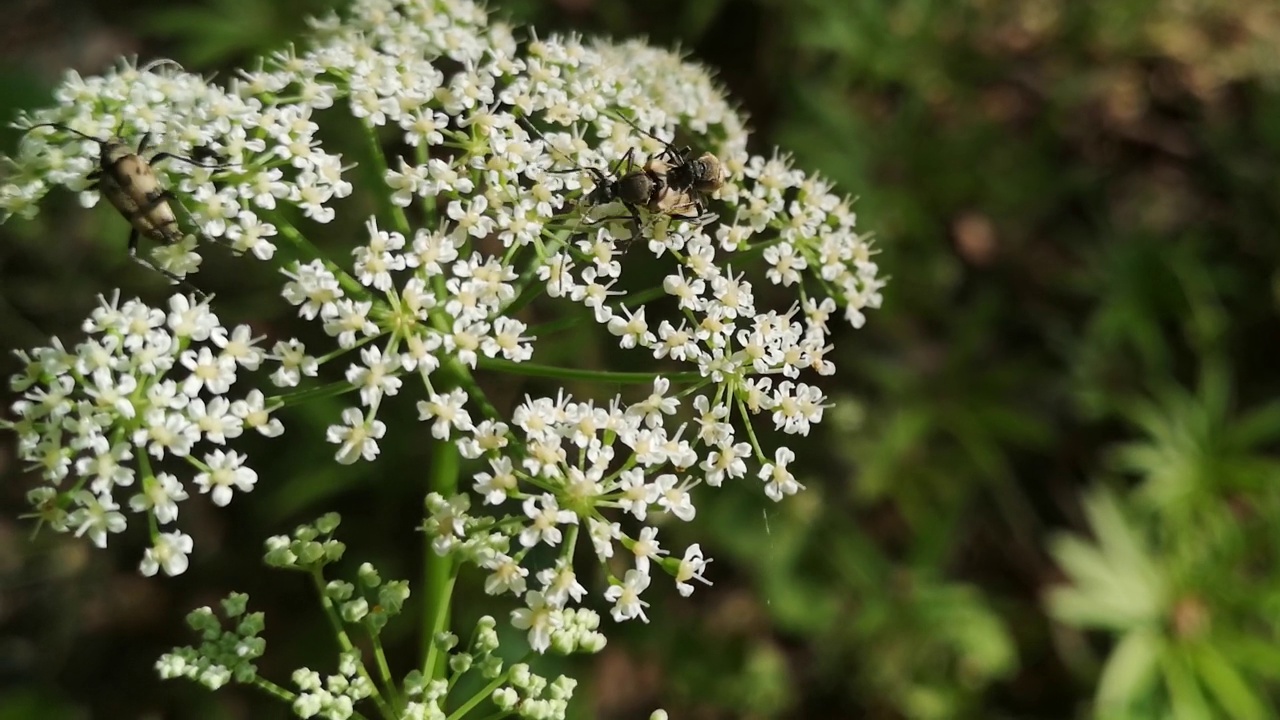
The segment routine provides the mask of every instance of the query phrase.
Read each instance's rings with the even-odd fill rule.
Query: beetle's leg
[[[624,202],[623,204],[629,212],[629,216],[633,222],[634,226],[632,239],[634,239],[642,236],[642,221],[637,208],[634,204]]]
[[[202,300],[207,299],[206,294],[187,280],[149,261],[138,253],[139,233],[136,228],[131,230],[128,242],[128,250],[130,258],[139,264],[167,278],[171,284],[177,285],[191,292]]]
[[[630,171],[634,166],[634,158],[635,148],[633,147],[628,149],[624,156],[620,159],[619,164],[621,166],[625,165],[625,172],[620,172],[620,170],[615,170],[613,174],[617,177],[620,177]]]
[[[587,219],[585,216],[580,220],[580,224],[585,225],[592,226],[611,221],[626,220],[636,220],[636,216],[629,214],[622,215],[614,215],[591,219]]]
[[[235,248],[233,243],[225,238],[214,238],[207,235],[202,231],[194,216],[176,196],[170,190],[165,190],[153,199],[149,207],[153,207],[162,200],[167,200],[177,205],[195,230],[194,234],[198,240],[202,240],[226,247],[232,251],[236,256],[242,255],[244,251]]]

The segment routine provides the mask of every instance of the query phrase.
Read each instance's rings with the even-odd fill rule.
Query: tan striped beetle
[[[53,127],[99,144],[99,167],[88,176],[102,195],[132,226],[127,245],[130,257],[136,262],[168,278],[172,283],[184,285],[199,294],[203,293],[179,276],[155,265],[137,254],[139,238],[145,237],[159,243],[170,244],[181,242],[185,235],[179,226],[170,202],[174,199],[171,193],[162,187],[153,169],[155,164],[166,159],[180,160],[199,167],[222,167],[222,165],[205,165],[192,159],[165,152],[158,153],[147,159],[141,156],[148,146],[149,135],[144,134],[136,150],[130,148],[121,138],[115,136],[103,140],[58,123],[42,123],[26,128]]]

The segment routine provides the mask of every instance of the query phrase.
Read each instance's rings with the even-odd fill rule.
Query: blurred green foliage
[[[586,672],[580,717],[639,718],[660,702],[680,718],[1268,718],[1280,707],[1280,482],[1277,340],[1280,336],[1280,63],[1280,6],[1272,0],[1026,0],[783,1],[506,0],[496,10],[540,28],[648,36],[714,66],[759,129],[757,152],[779,145],[856,196],[865,227],[879,238],[879,263],[894,278],[866,328],[842,337],[829,392],[839,405],[801,453],[808,492],[775,507],[753,488],[726,489],[706,505],[696,529],[671,528],[715,557],[712,589],[653,608],[654,624],[622,633]],[[411,575],[411,530],[418,505],[398,474],[423,463],[420,448],[390,450],[377,466],[322,478],[289,476],[290,457],[282,452],[270,504],[206,521],[227,536],[218,556],[251,557],[261,538],[334,503],[359,499],[361,515],[346,518],[387,575]],[[0,239],[6,345],[27,345],[73,326],[94,292],[117,282],[94,271],[107,249],[64,221],[46,226],[5,225]],[[71,702],[48,691],[102,675],[105,664],[141,667],[182,633],[177,619],[196,602],[235,586],[267,599],[268,638],[294,638],[307,619],[288,617],[295,589],[256,590],[208,559],[204,571],[164,589],[148,640],[113,653],[113,630],[87,624],[75,641],[93,651],[74,661],[8,663],[30,688],[0,699],[11,717],[55,716]],[[220,68],[283,43],[320,1],[165,3],[138,0],[119,16],[97,17],[198,69]],[[76,687],[74,698],[97,712],[182,707],[209,717],[254,716],[256,698],[209,699],[191,689],[126,696],[149,681],[138,675],[122,689]],[[53,553],[6,563],[6,576],[39,586],[41,567],[119,585],[131,570],[123,560],[57,565]],[[0,615],[10,647],[70,612],[96,618],[93,601],[63,597],[55,609],[29,613],[27,592]],[[281,321],[281,309],[253,275],[218,281],[244,318],[266,329]],[[33,97],[29,76],[0,72],[0,98]],[[278,643],[281,667],[308,653],[307,642]],[[324,421],[293,417],[300,433],[317,432]],[[19,492],[6,490],[7,518],[17,514]]]

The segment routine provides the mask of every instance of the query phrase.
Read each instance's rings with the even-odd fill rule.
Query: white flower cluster
[[[10,380],[11,387],[23,397],[11,406],[18,421],[4,424],[19,433],[18,455],[39,470],[46,484],[28,493],[40,519],[54,529],[88,537],[97,547],[105,547],[109,534],[123,532],[127,523],[119,499],[123,492],[130,512],[149,516],[154,546],[146,550],[140,569],[144,575],[184,573],[193,539],[181,531],[160,532],[158,527],[174,523],[192,485],[222,507],[230,502],[235,492],[251,492],[258,479],[245,454],[225,448],[248,430],[273,438],[284,431],[259,389],[233,400],[228,397],[242,370],[257,370],[266,355],[245,325],[231,330],[222,326],[206,304],[194,304],[186,296],[174,295],[167,312],[137,302],[104,301],[82,327],[89,337],[68,351],[58,344],[20,355],[27,369]]]
[[[338,348],[311,355],[298,342],[277,343],[276,386],[295,387],[327,360],[347,356],[346,381],[360,398],[326,434],[342,464],[375,459],[388,429],[377,417],[384,398],[411,393],[434,438],[454,442],[462,456],[488,466],[474,475],[474,492],[494,509],[471,515],[471,495],[429,496],[426,528],[438,553],[457,553],[488,571],[487,590],[521,596],[526,606],[512,615],[539,651],[549,648],[586,594],[573,569],[581,526],[612,583],[604,592],[616,620],[647,619],[642,595],[659,569],[673,576],[682,594],[692,592],[708,561],[695,544],[677,561],[659,544],[651,513],[694,519],[693,487],[755,476],[776,501],[801,489],[789,466],[796,454],[784,445],[770,449],[753,425],[765,416],[780,435],[807,435],[829,404],[822,390],[801,376],[832,374],[830,318],[843,306],[846,322],[861,327],[865,309],[878,307],[883,282],[847,199],[779,157],[751,156],[743,122],[703,68],[639,43],[586,42],[576,37],[524,38],[467,0],[356,0],[349,17],[320,20],[309,49],[276,53],[257,71],[242,73],[225,93],[185,75],[123,70],[100,81],[71,80],[59,96],[64,108],[31,118],[100,133],[122,118],[130,129],[166,135],[174,151],[210,145],[231,162],[217,171],[188,167],[177,188],[188,196],[202,232],[268,259],[274,232],[309,249],[296,229],[258,220],[278,199],[296,204],[319,223],[335,216],[329,201],[350,192],[337,156],[324,153],[314,136],[313,110],[343,107],[364,123],[376,150],[378,126],[393,127],[404,156],[380,162],[386,213],[366,221],[367,237],[348,270],[322,258],[289,266],[282,293],[304,320],[319,322]],[[505,417],[484,397],[470,369],[510,370],[530,361],[539,345],[516,313],[540,295],[627,350],[644,353],[656,371],[650,395],[635,401],[529,397]],[[726,177],[703,200],[714,216],[681,218],[648,203],[594,205],[597,186],[637,172],[664,181],[653,160],[663,155],[668,168],[694,156],[664,142],[678,131],[717,157]],[[50,183],[80,188],[93,160],[80,145],[50,147],[46,135],[33,133],[21,151],[18,180],[0,187],[0,209],[27,215]],[[666,268],[661,301],[640,304],[619,290],[626,251],[644,246]],[[530,551],[543,544],[559,549],[555,564],[537,567]],[[610,567],[620,547],[632,560],[618,578]],[[64,394],[79,392],[92,373],[73,374]],[[638,531],[623,531],[622,515],[634,517]],[[416,376],[423,384],[414,394],[403,383]],[[24,405],[22,427],[36,422]],[[163,94],[166,111],[147,102]]]
[[[284,295],[348,349],[367,342],[345,375],[362,399],[328,432],[341,462],[375,458],[387,428],[375,418],[382,398],[400,393],[403,375],[416,372],[424,384],[418,413],[436,438],[454,440],[463,456],[490,465],[475,476],[474,490],[489,505],[519,509],[499,522],[469,513],[469,497],[429,497],[428,530],[438,553],[457,552],[488,571],[487,591],[523,596],[527,607],[512,615],[541,652],[586,592],[573,573],[578,527],[583,525],[601,564],[623,546],[634,564],[604,592],[616,620],[646,619],[642,597],[654,569],[662,566],[688,595],[707,562],[697,545],[668,562],[652,525],[629,536],[615,517],[620,511],[643,523],[651,512],[694,519],[693,487],[747,476],[753,459],[767,495],[777,501],[802,487],[788,468],[795,453],[784,446],[767,453],[749,426],[763,412],[782,433],[804,435],[822,418],[827,399],[819,388],[799,379],[803,371],[830,374],[829,318],[843,301],[847,320],[861,326],[863,308],[878,306],[880,286],[868,243],[856,232],[849,202],[779,158],[750,157],[742,124],[703,69],[641,44],[586,43],[571,36],[517,42],[511,29],[466,11],[466,4],[361,2],[352,19],[323,22],[328,39],[277,72],[349,79],[334,95],[347,97],[353,114],[375,125],[398,125],[413,157],[394,162],[384,175],[395,207],[420,210],[425,226],[414,229],[405,215],[391,232],[369,221],[369,244],[355,251],[354,277],[369,293],[352,298],[340,273],[317,263],[295,267]],[[628,406],[619,397],[603,405],[566,397],[526,399],[507,418],[494,415],[469,391],[439,383],[437,371],[453,359],[470,369],[493,357],[522,363],[532,357],[536,341],[508,311],[533,279],[547,296],[582,304],[623,349],[639,349],[695,382],[677,391],[668,377],[655,379],[650,396]],[[629,213],[589,207],[594,176],[576,168],[608,169],[627,154],[655,157],[676,126],[705,138],[727,171],[714,228],[653,212],[636,228]],[[675,260],[662,286],[674,309],[665,316],[631,305],[616,287],[635,230],[654,255]],[[758,306],[756,283],[799,291],[784,311]],[[537,570],[526,565],[532,548],[545,544],[561,550],[557,564]],[[764,258],[765,272],[756,280],[728,264],[753,252]]]
[[[100,146],[75,132],[103,140],[116,136],[135,143],[145,136],[151,145],[142,154],[145,159],[162,152],[175,156],[152,164],[162,187],[176,192],[198,235],[266,260],[274,256],[278,203],[296,205],[306,217],[323,224],[335,217],[332,201],[350,194],[353,185],[341,178],[341,156],[320,149],[312,112],[327,105],[320,97],[308,103],[284,102],[252,72],[231,80],[227,90],[166,63],[140,68],[124,62],[117,69],[102,76],[83,78],[72,70],[55,93],[59,106],[34,113],[14,126],[22,129],[53,122],[76,132],[45,126],[26,132],[15,157],[8,158],[8,172],[0,186],[0,222],[14,215],[30,218],[38,212],[39,202],[55,185],[79,192],[84,207],[94,206],[100,197],[88,176],[99,167]],[[183,242],[155,247],[152,254],[160,267],[181,277],[197,270],[201,260],[193,234]],[[216,158],[218,163],[191,161],[191,156]]]

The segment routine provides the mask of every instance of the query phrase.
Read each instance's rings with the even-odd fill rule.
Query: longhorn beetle
[[[596,180],[596,187],[585,197],[588,205],[604,205],[616,200],[622,203],[638,228],[641,222],[636,206],[642,206],[651,211],[657,210],[657,203],[664,193],[666,186],[664,177],[650,168],[648,162],[637,170],[634,161],[634,147],[617,162],[607,175],[595,167],[579,168],[593,174]]]
[[[678,207],[682,209],[694,209],[696,217],[708,222],[717,216],[705,212],[705,196],[721,188],[724,183],[724,171],[722,162],[711,152],[704,152],[694,158],[692,148],[688,146],[678,148],[671,143],[640,127],[625,117],[619,116],[633,128],[664,145],[664,150],[645,164],[645,169],[650,172],[662,174],[668,186],[680,200]],[[685,216],[681,213],[673,213],[663,209],[668,214]]]
[[[165,244],[179,243],[184,237],[170,203],[176,201],[168,190],[162,188],[153,170],[155,164],[166,159],[176,159],[200,167],[223,167],[223,165],[205,165],[192,159],[165,152],[156,153],[149,159],[142,158],[149,141],[149,134],[144,134],[136,150],[131,149],[118,135],[103,140],[58,123],[41,123],[27,128],[27,132],[40,127],[54,127],[99,144],[99,167],[88,176],[103,196],[131,225],[128,246],[129,256],[136,262],[168,278],[172,283],[186,286],[199,294],[203,293],[179,276],[150,262],[137,253],[140,236]]]
[[[677,184],[678,171],[687,166],[673,166],[662,160],[660,155],[649,160],[645,165],[645,171],[665,178],[665,185],[653,197],[648,206],[649,211],[690,220],[700,227],[717,219],[717,214],[706,211],[702,192],[696,184],[691,186],[682,181]]]
[[[642,163],[635,162],[636,148],[631,148],[606,172],[594,167],[580,167],[549,172],[589,172],[596,181],[595,188],[583,198],[586,205],[595,206],[618,201],[626,210],[627,215],[579,221],[585,224],[593,224],[612,219],[632,219],[638,235],[642,223],[638,208],[643,207],[649,212],[691,220],[700,225],[716,219],[716,214],[705,212],[701,194],[717,189],[722,182],[719,161],[709,153],[695,161],[687,159],[692,152],[688,147],[681,150],[638,128],[663,144],[666,150]],[[546,141],[545,137],[528,119],[522,118],[522,124],[531,132]],[[671,157],[672,163],[664,162],[663,157]]]

